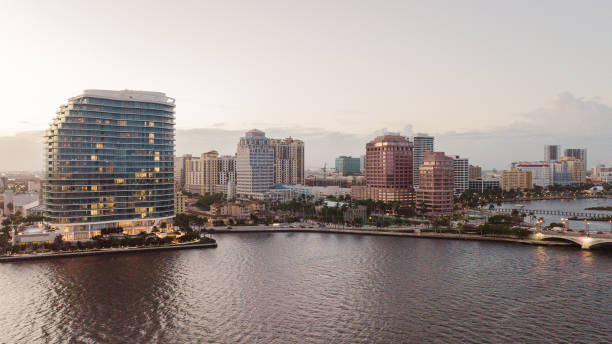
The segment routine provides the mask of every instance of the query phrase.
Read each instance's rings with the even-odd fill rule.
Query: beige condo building
[[[284,139],[271,139],[270,142],[274,152],[274,184],[281,185],[287,185],[304,184],[305,171],[304,164],[304,141],[289,137]]]
[[[232,156],[219,156],[218,152],[213,150],[202,154],[199,158],[192,158],[185,161],[185,189],[187,192],[201,194],[201,195],[219,192],[233,194],[233,186],[235,183],[235,158]]]
[[[533,189],[532,171],[522,171],[518,169],[513,169],[509,171],[503,171],[501,181],[501,188],[503,191],[518,190],[522,190]]]

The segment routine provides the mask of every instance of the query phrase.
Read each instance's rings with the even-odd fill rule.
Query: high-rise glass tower
[[[44,195],[45,215],[51,228],[61,229],[64,240],[83,240],[105,232],[122,230],[129,235],[152,231],[153,226],[164,227],[164,223],[174,217],[174,117],[175,101],[162,93],[154,92],[132,91],[85,90],[82,94],[69,99],[67,104],[61,106],[45,135],[45,172]]]

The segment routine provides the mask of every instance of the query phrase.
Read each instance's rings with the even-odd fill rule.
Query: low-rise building
[[[503,171],[501,181],[501,188],[503,191],[518,190],[527,190],[533,188],[532,171],[523,171],[519,169],[513,169],[509,171]]]
[[[477,191],[481,193],[485,191],[486,190],[491,190],[500,189],[501,181],[500,179],[494,178],[478,178],[469,181],[469,189]]]
[[[46,243],[51,243],[61,234],[59,230],[52,230],[46,226],[42,223],[37,223],[37,224],[25,226],[20,227],[18,230],[13,230],[12,237],[12,244],[15,245],[33,243],[41,244]]]

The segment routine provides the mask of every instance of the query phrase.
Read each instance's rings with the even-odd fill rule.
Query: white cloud
[[[435,134],[436,140],[436,150],[469,158],[471,162],[487,168],[505,168],[511,161],[522,160],[539,160],[543,158],[543,144],[560,144],[564,148],[588,148],[588,156],[589,166],[598,163],[612,164],[612,108],[596,99],[575,98],[571,93],[562,93],[550,105],[517,116],[517,120],[513,124],[484,131],[460,132],[448,132]],[[407,136],[413,135],[413,127],[408,124],[401,128],[385,128],[377,130],[373,128],[371,134],[359,134],[345,133],[335,129],[311,127],[260,127],[269,137],[280,138],[290,136],[304,140],[306,144],[306,165],[313,168],[322,167],[325,162],[332,164],[335,158],[340,155],[359,156],[365,152],[365,143],[384,131],[398,131]],[[40,170],[42,166],[42,131],[28,131],[12,136],[0,136],[0,170]],[[239,139],[249,127],[242,130],[233,130],[216,128],[176,129],[176,154],[198,154],[214,149],[223,154],[234,154]]]

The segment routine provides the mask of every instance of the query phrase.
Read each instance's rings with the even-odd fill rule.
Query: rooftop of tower
[[[166,94],[161,92],[126,90],[111,90],[89,89],[85,89],[80,97],[85,96],[116,100],[135,101],[150,102],[166,104],[174,104],[175,99],[166,96]]]

